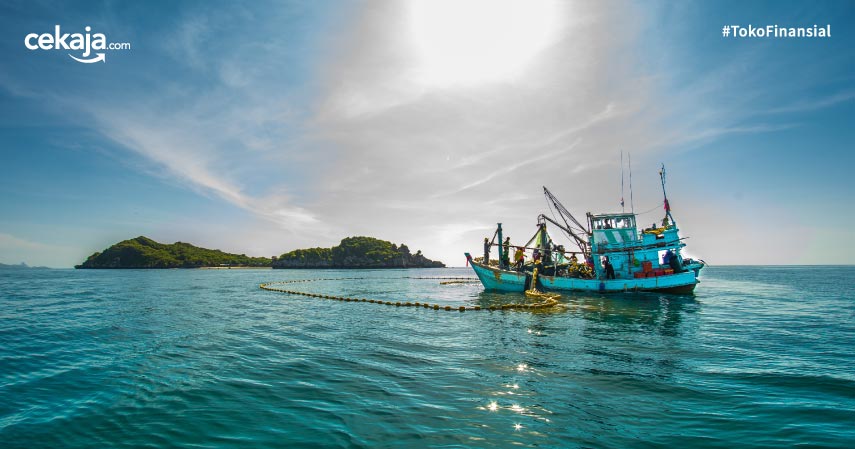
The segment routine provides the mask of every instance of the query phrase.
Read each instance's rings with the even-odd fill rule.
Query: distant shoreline
[[[220,266],[213,266],[209,267],[203,267],[189,268],[189,269],[212,270],[226,270],[233,269],[246,270],[250,269],[259,270],[271,270],[273,267],[264,267],[242,266],[222,267]]]

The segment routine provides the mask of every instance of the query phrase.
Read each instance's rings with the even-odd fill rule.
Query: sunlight
[[[430,0],[432,1],[411,1],[409,14],[411,35],[418,60],[416,78],[423,84],[437,86],[469,85],[486,82],[509,81],[517,77],[538,53],[551,44],[558,30],[561,3],[550,1],[498,0]]]

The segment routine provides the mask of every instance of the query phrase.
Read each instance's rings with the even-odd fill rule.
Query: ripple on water
[[[438,280],[412,277],[470,276],[469,270],[323,272],[252,270],[79,271],[53,270],[0,276],[0,447],[142,447],[510,447],[732,447],[775,447],[805,444],[842,448],[855,438],[850,421],[855,409],[852,346],[855,340],[854,268],[736,268],[707,268],[696,296],[626,295],[563,295],[561,308],[546,312],[485,311],[464,313],[330,301],[258,290],[259,283],[304,278],[362,278],[290,284],[294,290],[384,300],[487,307],[524,301],[521,295],[483,292],[478,283],[440,285]]]

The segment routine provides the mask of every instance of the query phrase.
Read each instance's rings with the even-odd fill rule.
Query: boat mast
[[[631,211],[634,215],[634,206],[633,197],[632,180],[631,159],[631,153],[628,153],[629,171],[629,185],[630,191],[631,207]]]
[[[671,221],[669,222],[676,227],[676,224],[671,213],[671,209],[667,196],[665,186],[665,179],[666,175],[665,168],[663,163],[659,172],[660,176],[663,193],[664,203],[664,208],[666,213],[666,217]]]
[[[620,203],[622,208],[622,212],[625,212],[624,193],[624,174],[623,155],[623,151],[621,151],[621,198]]]
[[[496,232],[498,236],[498,250],[500,266],[502,263],[504,254],[503,253],[503,240],[502,225],[501,223],[497,223],[497,230]]]

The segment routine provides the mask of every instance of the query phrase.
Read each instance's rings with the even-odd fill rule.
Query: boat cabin
[[[601,258],[608,256],[617,278],[634,277],[639,273],[647,272],[653,269],[666,268],[671,255],[681,261],[679,250],[684,246],[679,239],[676,226],[671,225],[639,233],[636,226],[636,216],[631,213],[612,213],[608,214],[588,215],[591,232],[590,240],[595,272],[601,278],[606,274]]]
[[[629,246],[634,246],[638,244],[638,235],[636,225],[635,215],[630,213],[616,213],[612,214],[589,215],[590,225],[592,232],[592,237],[591,242],[593,251],[598,253],[597,249],[606,250],[614,250]]]

